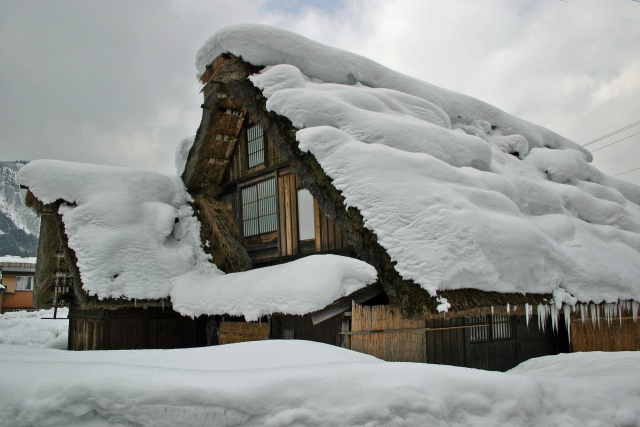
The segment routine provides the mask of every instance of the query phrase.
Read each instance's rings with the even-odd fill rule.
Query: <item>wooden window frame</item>
[[[240,188],[240,194],[242,229],[242,233],[244,238],[270,233],[278,231],[278,196],[277,181],[276,177],[271,177]],[[261,197],[260,191],[271,190],[274,190],[271,194]],[[255,225],[248,225],[248,221],[255,221]],[[254,190],[254,194],[249,194]],[[260,186],[264,186],[261,190]],[[269,185],[270,181],[273,184]]]
[[[259,167],[266,167],[266,150],[267,146],[263,128],[258,123],[250,123],[246,128],[245,134],[246,140],[246,158],[248,171]],[[258,128],[258,132],[252,132],[252,130]]]

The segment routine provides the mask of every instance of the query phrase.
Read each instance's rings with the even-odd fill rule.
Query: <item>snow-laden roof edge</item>
[[[481,116],[480,111],[491,124],[498,127],[503,135],[519,134],[528,139],[530,148],[547,146],[560,149],[572,148],[585,153],[588,162],[593,160],[590,152],[572,141],[548,129],[511,115],[491,105],[472,97],[447,90],[395,71],[365,57],[340,49],[328,46],[292,32],[263,25],[249,24],[242,24],[223,28],[210,37],[197,52],[195,64],[199,74],[204,73],[207,65],[222,53],[228,52],[241,57],[254,65],[264,66],[286,64],[295,66],[308,77],[319,79],[327,83],[354,84],[359,82],[366,86],[392,89],[428,100],[444,110],[451,118],[453,123],[458,117],[464,123],[467,118]]]
[[[44,204],[62,201],[58,209],[70,247],[75,253],[82,286],[88,295],[100,298],[155,299],[166,298],[169,294],[171,279],[193,269],[205,266],[215,269],[202,249],[200,241],[200,225],[188,203],[191,199],[179,177],[130,168],[78,163],[53,160],[36,160],[23,167],[18,174],[18,181]]]
[[[264,316],[276,313],[302,315],[319,310],[340,298],[351,294],[375,282],[377,278],[377,273],[374,267],[360,260],[336,255],[313,255],[282,264],[239,273],[234,273],[223,275],[213,275],[207,270],[193,271],[173,280],[171,295],[174,310],[184,315],[194,317],[202,315],[221,315],[244,316],[247,321],[254,321]]]

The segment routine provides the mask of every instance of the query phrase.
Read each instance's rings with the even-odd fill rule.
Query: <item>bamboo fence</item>
[[[571,344],[573,352],[582,351],[629,351],[640,350],[640,321],[635,322],[632,318],[625,318],[621,319],[613,318],[610,324],[603,318],[599,324],[594,324],[590,319],[584,322],[580,320],[574,320],[571,325]]]
[[[356,334],[350,336],[351,348],[353,350],[372,355],[381,359],[388,361],[419,362],[426,362],[426,330],[384,333]],[[402,317],[399,312],[394,312],[387,306],[362,306],[352,302],[351,332],[368,331],[376,331],[394,329],[424,328],[426,322],[422,319],[409,320]]]
[[[265,340],[269,338],[270,324],[268,323],[250,322],[221,322],[219,330],[218,339],[219,344],[226,344],[251,341]]]

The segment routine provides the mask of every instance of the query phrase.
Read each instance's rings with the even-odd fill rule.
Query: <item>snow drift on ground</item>
[[[176,278],[171,291],[171,299],[174,309],[184,315],[192,316],[225,314],[243,316],[248,321],[258,320],[262,316],[278,313],[301,315],[321,309],[339,298],[350,294],[376,281],[377,275],[376,270],[370,265],[360,260],[334,255],[314,255],[283,264],[240,273],[213,275],[207,270],[195,271]]]
[[[551,131],[512,116],[479,100],[439,88],[393,71],[363,57],[326,46],[285,31],[262,26],[244,25],[223,29],[208,40],[198,53],[196,64],[200,73],[220,53],[228,51],[254,64],[269,66],[250,79],[268,99],[266,108],[290,119],[296,128],[301,150],[311,152],[345,197],[347,205],[358,208],[365,220],[365,226],[375,232],[381,245],[387,250],[403,278],[414,280],[432,294],[445,289],[475,288],[487,291],[549,293],[560,288],[582,301],[611,302],[640,298],[640,187],[605,175],[589,163],[592,158],[587,150]]]
[[[59,210],[64,223],[69,245],[75,252],[84,289],[91,295],[96,295],[100,298],[114,297],[141,298],[166,298],[170,289],[170,279],[207,263],[207,258],[200,245],[200,226],[187,202],[191,199],[179,178],[135,169],[47,160],[38,160],[30,163],[21,169],[18,175],[19,184],[27,187],[41,201],[46,204],[62,200]]]
[[[25,346],[36,346],[63,349],[67,349],[68,313],[68,309],[64,308],[59,308],[56,314],[56,319],[53,319],[54,313],[54,309],[34,311],[24,311],[8,312],[0,315],[0,344],[18,345]]]
[[[504,426],[637,426],[640,418],[640,352],[567,354],[532,360],[506,374],[439,365],[384,362],[369,356],[318,343],[275,340],[194,349],[91,352],[68,352],[41,348],[0,345],[0,360],[12,369],[3,369],[2,384],[6,392],[0,402],[0,426],[98,425],[173,426],[179,425],[220,426]]]

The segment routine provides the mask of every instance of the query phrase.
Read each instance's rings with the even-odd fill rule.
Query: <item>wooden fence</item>
[[[269,338],[270,328],[270,324],[266,322],[261,323],[257,322],[226,322],[222,321],[220,325],[218,337],[218,344],[226,344],[250,341],[265,340]]]
[[[613,318],[610,324],[603,318],[599,323],[594,325],[590,318],[583,323],[581,319],[573,320],[571,326],[571,343],[573,351],[629,351],[640,350],[640,321],[635,322],[633,318],[622,318],[624,319]]]
[[[352,302],[352,317],[351,330],[354,334],[350,336],[351,349],[374,356],[387,361],[426,362],[426,330],[363,334],[356,334],[360,331],[374,331],[398,329],[424,328],[425,320],[410,320],[402,318],[399,313],[395,313],[387,306],[362,306]]]

